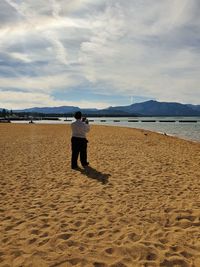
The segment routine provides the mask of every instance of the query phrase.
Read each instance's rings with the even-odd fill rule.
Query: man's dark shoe
[[[87,162],[83,165],[81,166],[86,167],[89,165],[89,162]]]
[[[77,170],[78,168],[79,170],[79,166],[74,166],[70,168]]]

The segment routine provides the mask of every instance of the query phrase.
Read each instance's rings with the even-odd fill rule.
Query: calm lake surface
[[[162,133],[164,133],[186,139],[200,142],[200,117],[144,117],[120,117],[116,118],[106,117],[102,117],[100,118],[89,118],[89,120],[94,120],[94,122],[91,121],[90,124],[105,125],[119,126],[124,127],[138,128],[152,131]],[[183,121],[198,121],[196,122],[178,122],[182,120]],[[137,120],[139,122],[133,122],[133,120]],[[165,122],[167,121],[176,121],[174,122]],[[69,119],[73,120],[73,118],[67,118]],[[156,121],[154,122],[150,122],[154,120]],[[71,121],[70,122],[67,123],[71,123]]]
[[[99,125],[108,125],[134,128],[138,128],[152,131],[161,133],[165,133],[169,135],[173,135],[182,138],[186,139],[200,142],[200,117],[120,117],[116,118],[110,117],[89,117],[90,124]],[[39,124],[43,123],[47,124],[51,123],[56,124],[70,124],[75,119],[68,117],[67,120],[69,121],[63,121],[67,118],[62,118],[58,121],[52,121],[48,120],[48,121],[43,120],[39,121],[35,121],[35,123]],[[185,122],[186,121],[196,121],[194,122]],[[132,121],[137,119],[137,122]],[[21,122],[26,124],[27,122]],[[22,123],[20,122],[14,122],[17,123]],[[179,122],[183,120],[184,122]]]
[[[129,127],[134,128],[138,128],[152,131],[162,133],[164,133],[186,139],[200,142],[200,117],[164,117],[153,117],[149,118],[143,117],[139,117],[137,118],[103,118],[107,121],[106,122],[96,121],[92,123],[98,124],[111,125]],[[182,120],[183,121],[189,120],[192,121],[198,121],[196,122],[178,122]],[[129,120],[138,120],[138,122],[133,122]],[[169,121],[176,121],[174,122],[165,122],[167,121],[171,120]],[[155,120],[155,123],[150,121]],[[117,120],[121,120],[118,123]],[[103,120],[102,118],[99,120]]]

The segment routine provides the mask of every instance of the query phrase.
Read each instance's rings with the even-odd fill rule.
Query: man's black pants
[[[80,152],[80,159],[82,166],[84,166],[88,165],[87,158],[87,144],[88,142],[86,138],[72,137],[71,139],[72,149],[71,166],[73,168],[77,168],[77,162],[79,154]]]

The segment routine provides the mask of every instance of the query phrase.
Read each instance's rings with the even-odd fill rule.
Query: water
[[[104,117],[99,118],[89,118],[89,120],[94,120],[94,122],[90,122],[90,124],[103,125],[121,126],[123,127],[138,128],[166,134],[176,136],[181,138],[200,142],[200,117],[144,117],[120,117],[116,118],[110,117]],[[191,120],[198,121],[196,122],[178,122],[181,120]],[[161,121],[159,120],[164,121],[170,120],[176,122],[158,122]],[[138,122],[128,122],[131,120],[138,120]],[[157,121],[155,122],[149,122],[153,120]],[[74,119],[72,118],[67,118],[72,120]],[[141,121],[145,120],[145,122]],[[105,122],[102,121],[105,120]]]
[[[90,124],[99,125],[108,125],[126,127],[137,128],[154,131],[155,132],[164,133],[186,139],[200,142],[200,117],[143,117],[120,117],[116,118],[110,117],[93,117],[88,120],[95,120],[90,122]],[[70,124],[73,119],[68,117],[68,121],[63,121],[67,118],[62,118],[58,121],[45,121],[47,120],[41,121],[43,120],[34,122],[38,124],[44,123],[47,124]],[[181,120],[193,120],[198,122],[178,122]],[[159,122],[160,120],[164,121],[171,120],[176,122]],[[138,120],[138,122],[128,122],[131,120]],[[153,120],[157,122],[149,122]],[[143,119],[146,122],[142,122]],[[27,123],[27,121],[25,122],[22,123]]]

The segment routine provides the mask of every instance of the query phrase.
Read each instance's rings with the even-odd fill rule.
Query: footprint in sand
[[[68,262],[73,266],[75,266],[82,262],[82,259],[78,258],[73,258],[66,261]],[[78,265],[81,266],[83,265]]]
[[[78,221],[73,224],[77,227],[80,227],[82,224],[82,222],[80,221]]]
[[[182,255],[184,257],[189,259],[190,258],[193,256],[192,254],[186,251],[182,251],[181,253],[180,251],[180,255]]]
[[[108,248],[106,249],[105,250],[106,254],[111,255],[115,253],[115,249],[113,248]]]
[[[156,254],[149,252],[146,257],[146,260],[151,261],[155,261],[158,257]]]
[[[111,265],[109,266],[111,267],[126,267],[128,266],[121,261],[120,261],[115,263]]]
[[[51,226],[48,224],[44,224],[40,227],[43,228],[47,228]]]
[[[38,235],[39,235],[40,231],[37,229],[35,229],[31,231],[31,234]]]
[[[65,233],[58,235],[59,240],[60,239],[67,240],[73,235],[70,234]]]
[[[133,232],[134,233],[129,233],[128,236],[129,240],[134,241],[132,242],[136,242],[140,240],[141,238],[141,236]]]
[[[19,220],[21,221],[17,221],[15,225],[15,226],[19,226],[21,224],[26,222],[23,220]]]
[[[87,233],[86,236],[90,238],[94,237],[94,233],[90,232],[92,233]]]
[[[108,265],[102,262],[94,262],[93,265],[95,267],[108,267]]]
[[[47,243],[48,241],[49,243],[49,238],[45,239],[40,242],[39,241],[39,246],[41,246]]]
[[[32,244],[36,242],[37,240],[37,238],[33,238],[29,240],[28,239],[28,244]]]
[[[98,232],[98,236],[100,236],[104,235],[107,231],[106,230],[102,230]]]
[[[46,232],[42,234],[41,233],[40,237],[46,237],[50,234],[47,232]]]
[[[5,231],[9,231],[12,230],[13,226],[7,226],[5,229]]]
[[[166,259],[159,265],[162,267],[170,267],[174,266],[181,267],[190,267],[190,264],[185,260],[181,258],[177,257],[173,256],[175,257],[168,258],[170,259]]]

